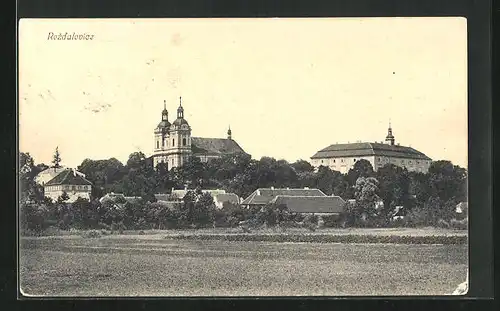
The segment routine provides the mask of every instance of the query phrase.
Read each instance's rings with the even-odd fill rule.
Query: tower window
[[[356,162],[356,159],[354,159],[354,162]]]
[[[175,146],[175,139],[172,139],[172,146]]]
[[[333,163],[337,162],[335,161],[337,160],[333,159]]]
[[[159,149],[159,142],[157,140],[156,144],[156,148]]]
[[[174,167],[174,159],[172,159],[171,163],[172,161],[172,167]]]
[[[186,146],[186,138],[183,138],[183,146]]]
[[[165,140],[162,140],[162,147],[166,146],[165,145]]]

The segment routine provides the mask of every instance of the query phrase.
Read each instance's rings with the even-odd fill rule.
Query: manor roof
[[[361,142],[359,143],[333,144],[319,151],[311,157],[311,159],[324,158],[350,157],[353,156],[384,156],[401,158],[405,158],[427,160],[431,160],[429,157],[413,148],[404,146],[372,142]]]

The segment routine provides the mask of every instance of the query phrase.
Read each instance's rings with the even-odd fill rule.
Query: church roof
[[[74,170],[70,169],[66,169],[45,184],[45,186],[58,185],[92,185],[92,183],[79,174],[74,172]]]
[[[241,153],[245,153],[243,149],[239,146],[237,142],[231,139],[219,138],[211,138],[191,137],[192,150],[194,155],[217,155],[226,154]]]
[[[171,124],[170,123],[169,121],[165,120],[161,121],[158,125],[157,128],[169,128]]]
[[[311,157],[311,159],[322,158],[346,157],[357,156],[385,156],[402,158],[406,158],[426,160],[431,160],[428,156],[410,147],[380,143],[363,142],[361,143],[333,144],[319,151]]]
[[[187,121],[188,120],[186,120],[183,118],[178,118],[171,124],[174,125],[178,126],[183,125],[189,125]]]

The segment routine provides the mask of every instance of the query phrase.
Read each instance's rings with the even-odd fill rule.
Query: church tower
[[[164,99],[164,108],[162,112],[161,122],[157,126],[154,131],[154,149],[153,155],[154,153],[153,164],[155,168],[159,163],[167,163],[166,149],[169,135],[169,130],[171,125],[168,119],[168,112],[166,108],[166,102]]]
[[[385,140],[388,144],[393,145],[395,144],[395,138],[392,133],[392,130],[390,120],[389,122],[388,133],[385,139]]]
[[[177,118],[170,126],[167,145],[168,147],[167,151],[168,155],[168,165],[169,169],[175,167],[179,167],[186,163],[192,153],[191,148],[191,128],[188,123],[184,118],[184,109],[182,106],[182,99],[183,98],[179,97],[179,106],[177,109]]]

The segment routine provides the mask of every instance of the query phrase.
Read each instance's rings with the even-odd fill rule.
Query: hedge
[[[370,235],[310,235],[288,234],[265,235],[261,234],[253,234],[249,235],[243,234],[219,235],[209,234],[205,235],[188,235],[166,236],[163,238],[167,239],[190,240],[212,240],[235,241],[253,241],[276,242],[303,242],[326,243],[379,243],[402,244],[444,244],[448,245],[459,244],[467,244],[467,236],[398,236],[390,235],[386,236]]]

